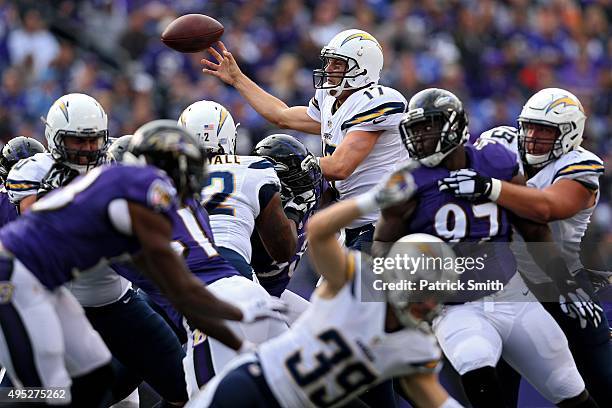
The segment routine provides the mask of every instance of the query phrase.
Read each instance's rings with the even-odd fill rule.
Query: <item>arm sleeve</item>
[[[604,173],[605,168],[602,161],[594,159],[585,160],[568,164],[560,168],[555,174],[553,178],[553,183],[562,179],[571,179],[579,182],[589,189],[592,190],[599,190],[599,179]]]
[[[274,196],[275,194],[280,192],[280,189],[278,185],[274,183],[264,184],[264,185],[260,187],[258,195],[259,205],[260,211],[267,207],[268,204]]]
[[[320,123],[321,121],[321,117],[320,104],[318,96],[320,95],[319,90],[317,90],[314,95],[309,102],[308,106],[307,111],[308,116],[312,118],[314,120]]]

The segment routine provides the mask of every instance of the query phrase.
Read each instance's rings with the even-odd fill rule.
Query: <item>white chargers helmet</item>
[[[577,147],[582,143],[586,117],[584,110],[578,98],[567,90],[556,88],[546,88],[533,95],[525,104],[518,119],[519,130],[518,141],[518,147],[523,163],[536,168],[544,166]],[[550,152],[543,154],[530,154],[527,148],[528,144],[536,142],[527,137],[526,123],[533,123],[558,128],[559,134],[552,144]]]
[[[391,306],[401,324],[408,328],[419,328],[428,331],[429,325],[440,312],[444,302],[452,299],[457,292],[451,289],[440,290],[420,289],[423,281],[434,285],[438,282],[453,284],[459,280],[459,275],[452,267],[456,259],[456,255],[449,245],[437,237],[422,233],[418,233],[405,236],[396,241],[386,255],[387,259],[402,260],[394,262],[395,266],[384,270],[382,277],[385,282],[399,286],[406,282],[414,282],[414,289],[404,290],[385,290],[387,301]],[[415,269],[405,267],[410,264]],[[410,263],[407,258],[411,259]]]
[[[49,110],[47,116],[43,121],[45,125],[45,135],[49,151],[53,158],[82,173],[104,162],[108,139],[108,121],[106,113],[98,101],[86,94],[72,93],[63,96],[56,100]],[[92,150],[72,149],[66,148],[65,137],[97,139],[97,148]]]
[[[220,104],[212,101],[202,100],[192,104],[183,111],[178,121],[178,125],[186,129],[193,135],[195,135],[201,148],[211,153],[235,155],[237,127],[232,116],[227,109]]]
[[[323,68],[314,70],[313,79],[315,89],[326,89],[331,96],[337,97],[343,90],[358,89],[373,84],[377,84],[379,80],[384,61],[382,49],[378,41],[370,34],[364,31],[356,29],[349,29],[338,34],[321,50],[320,57],[323,62]],[[325,72],[331,59],[340,59],[346,62],[347,66],[345,72]],[[328,78],[340,78],[339,83],[329,82]]]

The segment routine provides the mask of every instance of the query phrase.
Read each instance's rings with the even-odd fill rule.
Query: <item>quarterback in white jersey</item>
[[[369,190],[394,169],[398,162],[405,160],[408,156],[406,150],[401,148],[401,139],[399,135],[399,122],[406,107],[406,100],[399,92],[391,88],[378,85],[355,91],[338,107],[337,99],[324,90],[319,88],[309,103],[307,114],[314,120],[321,123],[322,149],[325,157],[333,156],[336,149],[351,132],[359,131],[379,133],[378,139],[365,159],[356,166],[354,170],[343,179],[338,178],[333,184],[338,191],[341,199],[354,197]],[[354,228],[375,222],[378,214],[374,212],[355,219],[349,227]]]
[[[519,130],[506,126],[493,129],[480,136],[501,143],[517,154],[522,163],[527,181],[525,187],[483,177],[472,170],[459,170],[455,175],[455,194],[470,198],[486,196],[521,217],[549,225],[554,241],[559,248],[566,264],[554,272],[554,277],[537,266],[522,239],[515,236],[512,245],[518,268],[533,291],[566,334],[576,364],[594,400],[603,406],[612,401],[612,346],[609,340],[608,325],[599,302],[594,297],[588,273],[580,261],[580,246],[592,214],[599,199],[599,178],[604,174],[604,163],[598,156],[580,146],[583,139],[586,117],[581,103],[571,92],[556,88],[547,88],[536,93],[525,104],[519,117]]]
[[[322,139],[324,156],[315,162],[304,163],[304,166],[319,165],[324,176],[327,180],[336,182],[342,199],[353,197],[370,189],[375,183],[393,170],[395,166],[406,154],[401,147],[398,125],[406,106],[406,100],[400,93],[390,88],[377,85],[383,65],[382,47],[372,35],[362,30],[350,29],[338,33],[321,51],[320,56],[324,64],[323,68],[314,71],[313,78],[316,91],[308,106],[288,107],[285,103],[264,91],[241,72],[232,55],[222,43],[218,42],[219,52],[212,47],[207,50],[217,62],[202,59],[204,73],[215,76],[235,87],[254,109],[269,121],[279,127],[320,135]],[[346,246],[359,249],[363,243],[372,241],[377,212],[373,211],[354,220],[346,231]]]
[[[210,153],[207,163],[208,167],[210,184],[202,190],[202,203],[209,214],[214,237],[223,257],[245,276],[252,280],[250,237],[256,227],[268,252],[277,261],[287,261],[293,256],[297,243],[296,225],[284,214],[279,194],[281,185],[273,164],[264,158],[253,156],[235,156],[236,126],[230,113],[220,104],[210,101],[198,101],[186,108],[177,122],[196,136],[201,146]]]
[[[389,205],[413,191],[414,183],[406,183],[400,186],[390,182],[373,194],[369,193],[334,205],[314,215],[308,223],[308,238],[314,266],[324,279],[313,295],[311,306],[300,317],[288,332],[259,346],[256,353],[239,357],[187,405],[191,407],[228,406],[271,407],[329,407],[340,406],[363,393],[371,387],[391,377],[398,377],[404,388],[417,406],[428,407],[459,407],[458,403],[447,395],[437,381],[436,372],[441,353],[429,326],[422,316],[433,317],[438,306],[433,302],[428,305],[407,302],[407,293],[387,294],[386,301],[363,301],[362,294],[371,265],[359,252],[342,248],[336,239],[336,232],[362,214],[382,206]],[[433,237],[420,234],[401,239],[407,256],[454,256],[449,247]],[[406,271],[390,271],[382,276],[387,283],[399,283],[411,277]],[[444,276],[453,279],[454,272]],[[422,278],[427,274],[416,274]]]

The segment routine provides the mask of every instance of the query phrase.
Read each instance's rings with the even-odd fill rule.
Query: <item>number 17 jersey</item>
[[[406,100],[397,90],[384,86],[377,85],[355,91],[337,108],[336,99],[323,90],[317,90],[308,107],[307,114],[321,124],[322,149],[324,156],[331,156],[347,135],[354,131],[381,132],[373,148],[351,174],[343,180],[334,181],[334,185],[340,194],[341,200],[357,196],[370,190],[394,170],[397,164],[408,157],[407,151],[402,144],[399,132],[399,124],[407,104]],[[375,222],[378,217],[378,210],[355,219],[349,227],[354,228]]]
[[[233,250],[243,257],[246,262],[250,263],[252,251],[250,238],[255,226],[255,220],[271,198],[273,194],[280,191],[280,182],[272,163],[262,157],[250,156],[218,155],[208,158],[209,183],[202,191],[202,203],[209,214],[214,238],[217,246]]]

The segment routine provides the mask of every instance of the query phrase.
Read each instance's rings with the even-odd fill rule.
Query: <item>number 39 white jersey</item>
[[[435,370],[441,354],[433,334],[414,329],[405,329],[390,333],[385,332],[386,302],[361,302],[361,273],[359,253],[355,251],[347,251],[348,273],[352,277],[332,299],[323,298],[314,293],[309,307],[292,326],[289,331],[260,345],[257,352],[266,381],[282,407],[321,407],[337,406],[359,394],[369,387],[391,377]]]
[[[377,85],[370,88],[359,90],[350,95],[338,109],[333,109],[337,99],[331,96],[324,90],[317,90],[309,104],[307,113],[313,119],[321,123],[321,131],[324,156],[330,156],[350,132],[359,130],[373,132],[382,131],[373,149],[369,154],[357,167],[353,173],[344,180],[336,181],[334,184],[342,199],[353,197],[368,191],[382,180],[389,173],[394,170],[397,163],[407,158],[408,154],[401,141],[399,130],[399,123],[407,105],[406,99],[397,91],[391,88]],[[379,215],[376,211],[356,219],[349,227],[353,228],[364,225],[375,221]]]
[[[202,202],[210,216],[211,225],[216,246],[230,249],[241,255],[250,264],[252,250],[250,240],[255,224],[255,220],[260,214],[260,199],[264,192],[262,188],[267,185],[267,193],[280,191],[280,182],[272,163],[260,157],[250,156],[216,155],[208,159],[208,168],[210,184],[202,190]]]

